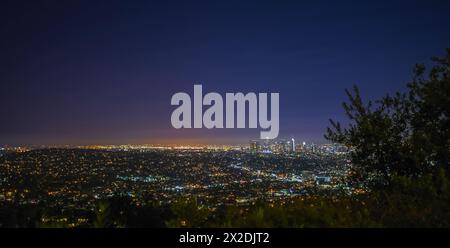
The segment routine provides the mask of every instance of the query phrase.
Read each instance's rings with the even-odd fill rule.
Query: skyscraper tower
[[[253,152],[257,152],[259,150],[260,146],[259,142],[253,140],[251,141],[250,142],[250,150]]]

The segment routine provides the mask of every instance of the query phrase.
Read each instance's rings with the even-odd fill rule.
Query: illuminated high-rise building
[[[253,152],[257,152],[259,149],[260,145],[258,141],[252,140],[250,142],[250,150]]]

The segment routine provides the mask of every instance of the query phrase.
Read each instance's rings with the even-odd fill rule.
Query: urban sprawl
[[[199,204],[211,207],[222,205],[231,205],[244,206],[254,204],[257,200],[282,202],[301,197],[309,197],[320,191],[328,192],[339,191],[352,194],[354,190],[345,183],[351,167],[347,148],[337,144],[327,144],[319,145],[287,139],[289,140],[256,140],[242,146],[174,146],[140,145],[84,146],[70,147],[0,147],[0,202],[16,205],[43,204],[49,208],[72,209],[91,211],[98,200],[116,196],[127,196],[138,205],[148,203],[149,199],[160,204],[168,204],[182,197],[194,198]]]

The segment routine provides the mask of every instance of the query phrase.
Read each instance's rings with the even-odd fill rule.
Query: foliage
[[[429,173],[434,173],[443,167],[449,173],[450,129],[450,75],[449,71],[450,65],[450,49],[448,49],[446,58],[432,58],[434,64],[426,78],[425,74],[426,70],[424,65],[416,65],[412,82],[408,84],[408,93],[397,93],[393,96],[387,95],[379,101],[364,103],[356,86],[352,92],[346,90],[349,100],[343,106],[350,121],[349,127],[345,128],[338,122],[330,120],[332,127],[327,129],[326,138],[334,142],[343,143],[352,149],[351,157],[356,170],[353,180],[369,182],[373,185],[383,185],[388,184],[393,176],[419,176]]]
[[[207,220],[208,214],[208,209],[202,206],[198,206],[196,200],[187,198],[185,199],[181,199],[171,204],[170,208],[173,215],[175,217],[166,222],[167,227],[199,227],[204,226]]]

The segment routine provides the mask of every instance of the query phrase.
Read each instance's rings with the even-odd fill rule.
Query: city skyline
[[[0,144],[0,148],[16,148],[20,147],[39,148],[49,148],[53,147],[58,148],[96,147],[94,146],[102,147],[119,147],[123,146],[138,147],[202,147],[218,147],[222,146],[235,147],[248,147],[250,143],[254,142],[258,142],[262,143],[267,142],[273,143],[282,142],[291,142],[295,140],[293,147],[297,146],[301,146],[306,144],[311,145],[325,145],[334,144],[334,142],[327,141],[319,142],[315,142],[310,140],[298,139],[292,137],[278,137],[274,139],[258,139],[260,138],[251,139],[241,142],[236,142],[236,141],[228,143],[219,143],[209,142],[206,140],[202,141],[196,140],[194,142],[191,140],[183,140],[178,142],[142,143],[89,143],[69,144],[65,143],[57,144]]]

